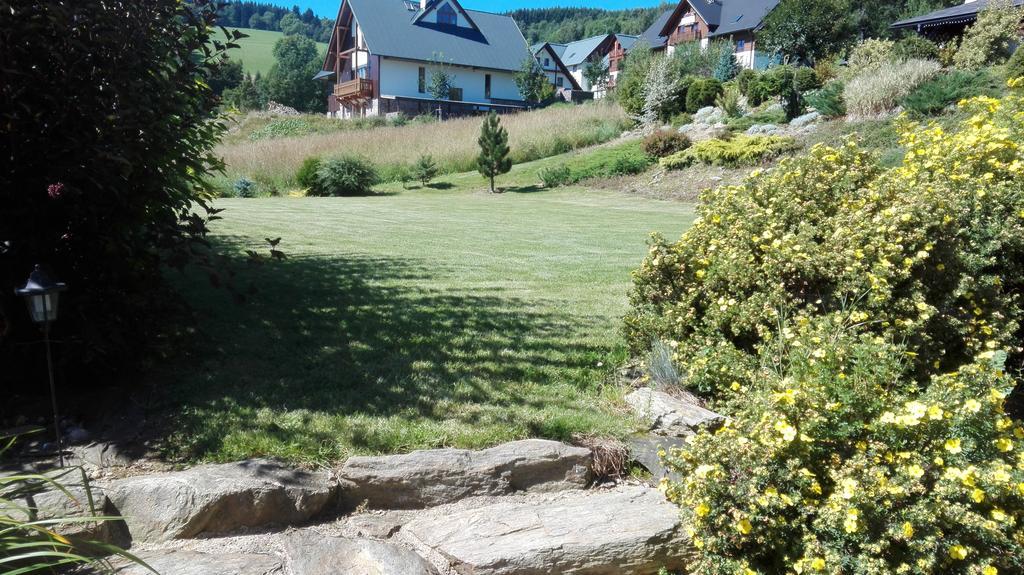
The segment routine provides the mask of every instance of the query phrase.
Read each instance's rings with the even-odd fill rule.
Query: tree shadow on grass
[[[295,257],[241,273],[240,280],[255,282],[258,290],[244,306],[230,303],[224,293],[206,287],[191,289],[189,294],[201,315],[201,348],[181,370],[163,370],[158,379],[164,392],[160,410],[172,425],[161,432],[190,434],[185,457],[200,457],[219,450],[227,432],[252,428],[280,443],[299,440],[337,441],[333,430],[313,429],[311,425],[258,424],[244,419],[262,409],[377,418],[400,417],[431,421],[454,420],[471,426],[481,411],[507,409],[576,410],[575,399],[544,392],[542,387],[555,384],[581,389],[600,384],[604,371],[596,367],[608,354],[607,348],[581,341],[577,334],[599,329],[595,321],[560,312],[557,303],[511,297],[499,289],[471,290],[451,287],[450,272],[433,263],[395,257],[343,256]],[[388,449],[357,429],[347,439],[358,448]],[[553,434],[542,429],[531,429],[532,434]],[[480,407],[461,411],[464,404]]]

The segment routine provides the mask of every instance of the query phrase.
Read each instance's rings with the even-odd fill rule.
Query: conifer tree
[[[730,50],[723,50],[712,76],[721,82],[727,82],[733,79],[739,73],[740,67],[734,53]]]
[[[507,130],[500,125],[500,120],[496,112],[491,112],[484,121],[482,126],[481,135],[478,141],[481,149],[477,162],[479,171],[484,177],[489,179],[491,192],[495,193],[495,179],[497,175],[505,174],[510,171],[512,163],[509,157],[508,134]]]
[[[431,155],[421,155],[418,159],[413,168],[413,176],[420,181],[422,186],[425,187],[438,175],[438,169],[436,163]]]

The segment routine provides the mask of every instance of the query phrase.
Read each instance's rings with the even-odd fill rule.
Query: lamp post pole
[[[57,444],[59,467],[64,468],[63,447],[63,440],[60,425],[59,410],[56,389],[52,356],[52,349],[50,337],[50,322],[46,321],[43,325],[43,330],[46,353],[52,409],[53,413],[55,433]],[[44,298],[44,311],[49,318],[49,312],[47,298]]]

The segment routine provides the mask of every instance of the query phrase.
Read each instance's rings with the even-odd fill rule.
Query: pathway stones
[[[590,450],[545,440],[523,440],[480,451],[448,449],[418,451],[404,455],[350,458],[339,471],[345,503],[352,508],[365,503],[369,508],[386,509],[413,509],[436,506],[475,496],[510,494],[519,491],[554,491],[585,488],[589,482],[592,456]]]
[[[640,416],[650,423],[650,431],[658,435],[681,437],[692,435],[699,429],[705,427],[713,428],[721,424],[724,420],[723,416],[658,390],[644,387],[636,390],[625,396],[625,401]]]
[[[263,554],[221,553],[208,553],[189,551],[166,551],[145,554],[140,558],[161,575],[285,575],[281,560],[271,555]],[[129,565],[118,570],[117,575],[152,575],[153,572],[140,565]]]
[[[186,471],[135,477],[112,482],[106,489],[107,496],[119,514],[124,517],[133,542],[154,542],[193,537],[201,533],[227,532],[241,528],[302,523],[327,510],[336,500],[337,485],[327,474],[292,470],[268,460],[250,460],[237,463],[200,466]]]
[[[662,567],[679,569],[689,543],[681,533],[678,508],[666,500],[659,491],[643,487],[628,487],[614,490],[572,493],[539,502],[503,502],[444,515],[413,520],[402,529],[400,536],[428,555],[433,554],[449,564],[453,573],[460,575],[610,575],[650,574]]]
[[[437,571],[424,559],[413,551],[390,542],[359,538],[353,539],[325,536],[312,531],[306,530],[293,533],[286,538],[285,548],[291,575],[438,575]]]

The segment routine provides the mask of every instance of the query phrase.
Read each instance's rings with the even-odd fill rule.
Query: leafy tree
[[[977,21],[967,29],[961,44],[953,59],[955,67],[964,70],[973,70],[987,65],[1004,61],[1010,54],[1011,45],[1019,41],[1023,10],[1008,0],[994,0],[978,13]]]
[[[733,79],[739,72],[740,67],[735,57],[734,51],[729,50],[722,52],[717,65],[713,74],[714,78],[722,82],[726,82]]]
[[[617,79],[614,97],[628,114],[635,117],[642,113],[646,101],[644,89],[650,69],[654,61],[654,55],[648,44],[639,41],[628,54],[622,64],[622,68]]]
[[[287,13],[280,20],[279,27],[282,32],[287,35],[297,35],[304,34],[307,30],[306,26],[299,17],[292,13]]]
[[[243,111],[263,109],[266,104],[266,101],[260,89],[263,81],[259,73],[255,77],[247,73],[241,83],[236,87],[225,90],[223,94],[223,102],[228,105]]]
[[[265,92],[268,99],[294,108],[300,111],[314,113],[326,111],[326,98],[321,84],[311,79],[321,68],[321,59],[314,41],[304,36],[289,36],[277,41],[272,52],[276,61],[266,79]]]
[[[489,179],[491,192],[495,193],[495,176],[509,172],[513,164],[509,157],[510,149],[508,145],[508,131],[500,125],[500,119],[496,113],[492,112],[484,119],[480,137],[478,141],[481,151],[477,161],[479,171],[484,177]]]
[[[593,56],[584,64],[583,75],[592,90],[596,86],[602,86],[606,81],[609,75],[609,65],[604,62],[603,58]]]
[[[670,59],[666,57],[657,58],[650,67],[644,86],[644,102],[642,114],[635,118],[645,133],[650,133],[658,127],[663,116],[663,112],[670,103],[675,95],[677,81],[672,72]]]
[[[519,71],[515,73],[514,80],[524,100],[531,103],[540,103],[550,98],[554,90],[546,74],[534,57],[527,57],[522,63]]]
[[[425,187],[437,176],[439,171],[436,163],[431,155],[424,154],[419,157],[413,168],[413,176]]]
[[[231,60],[227,60],[216,69],[212,71],[208,83],[215,94],[222,95],[226,90],[240,86],[244,80],[243,68],[241,62]]]
[[[792,58],[814,64],[817,59],[840,52],[853,41],[853,27],[849,16],[849,3],[845,0],[783,0],[764,19],[763,26],[757,40],[770,51],[775,51]]]
[[[79,383],[115,381],[111,371],[155,351],[154,325],[179,302],[165,282],[164,269],[210,257],[203,244],[209,210],[207,177],[224,166],[213,152],[225,125],[215,119],[219,100],[207,82],[221,73],[227,46],[215,32],[216,4],[213,0],[77,0],[73,2],[0,1],[0,43],[4,61],[0,69],[0,121],[5,135],[0,141],[4,167],[0,174],[0,321],[8,327],[0,337],[0,363],[5,394],[38,381],[35,346],[17,344],[37,341],[38,334],[12,293],[37,263],[45,263],[74,290],[57,327],[61,341],[61,359]]]

